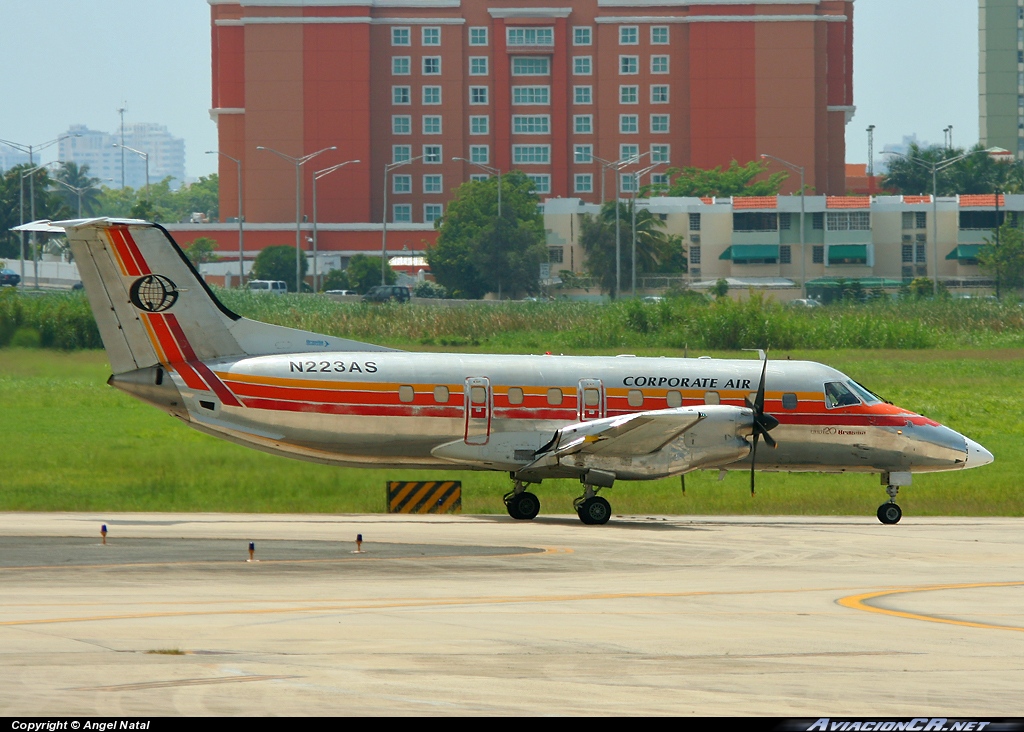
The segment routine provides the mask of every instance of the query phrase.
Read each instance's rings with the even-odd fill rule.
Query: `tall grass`
[[[811,309],[788,307],[756,294],[740,303],[727,298],[711,302],[698,298],[676,297],[653,303],[629,300],[606,304],[572,302],[475,304],[459,307],[341,303],[315,296],[270,297],[237,290],[219,290],[218,294],[227,306],[246,317],[341,337],[408,348],[445,349],[469,347],[496,352],[576,352],[648,348],[732,350],[767,347],[785,350],[987,348],[1024,346],[1024,308],[1020,303],[973,300],[882,301],[864,304],[840,304]],[[87,302],[81,293],[24,295],[10,289],[0,292],[0,346],[10,344],[19,333],[37,333],[39,345],[60,349],[95,348],[102,346]]]

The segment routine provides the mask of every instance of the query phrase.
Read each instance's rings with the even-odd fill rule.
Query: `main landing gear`
[[[580,478],[584,486],[584,493],[574,500],[574,507],[580,520],[586,525],[602,525],[608,522],[612,513],[610,503],[605,499],[596,494],[603,487],[611,487],[616,479],[614,474],[591,469]]]
[[[879,521],[884,524],[895,524],[899,522],[902,516],[902,511],[899,505],[895,504],[895,499],[898,493],[899,488],[895,485],[888,485],[886,491],[890,498],[888,502],[882,504],[878,509],[876,514]]]
[[[525,490],[526,483],[517,480],[512,491],[503,496],[508,513],[513,519],[522,520],[532,520],[538,515],[540,508],[540,501],[536,495]]]

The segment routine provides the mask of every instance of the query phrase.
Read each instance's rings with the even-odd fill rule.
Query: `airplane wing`
[[[578,453],[622,457],[648,454],[656,452],[704,419],[706,415],[693,408],[679,408],[638,413],[608,420],[596,430],[587,427],[595,423],[585,423],[563,430],[557,448],[553,451],[558,457]],[[577,434],[585,430],[586,434]]]

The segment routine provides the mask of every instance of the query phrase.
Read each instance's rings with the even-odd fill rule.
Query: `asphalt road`
[[[574,517],[544,516],[530,523],[483,516],[450,517],[133,514],[11,514],[0,515],[0,715],[336,714],[359,715],[560,715],[621,714],[823,716],[1021,715],[1024,684],[1024,519],[905,518],[898,526],[881,526],[874,517],[616,517],[607,526],[584,526]],[[256,542],[255,562],[248,562],[248,541]],[[100,543],[100,524],[109,527],[106,547]],[[363,534],[362,554],[354,554],[356,534]]]

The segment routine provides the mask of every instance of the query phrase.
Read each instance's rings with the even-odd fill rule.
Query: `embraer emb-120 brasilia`
[[[162,227],[142,221],[100,219],[57,222],[65,230],[113,370],[109,383],[211,435],[276,454],[340,466],[507,470],[515,485],[503,498],[513,519],[532,519],[539,513],[540,501],[527,487],[549,478],[578,478],[584,487],[574,506],[584,524],[606,524],[612,508],[598,492],[619,480],[651,480],[703,469],[750,469],[753,491],[754,470],[879,473],[889,496],[876,515],[884,523],[898,523],[903,512],[894,501],[899,487],[909,485],[913,473],[967,469],[992,462],[994,456],[976,442],[927,418],[886,402],[839,371],[814,362],[659,358],[444,354],[408,352],[252,321],[225,309]]]

